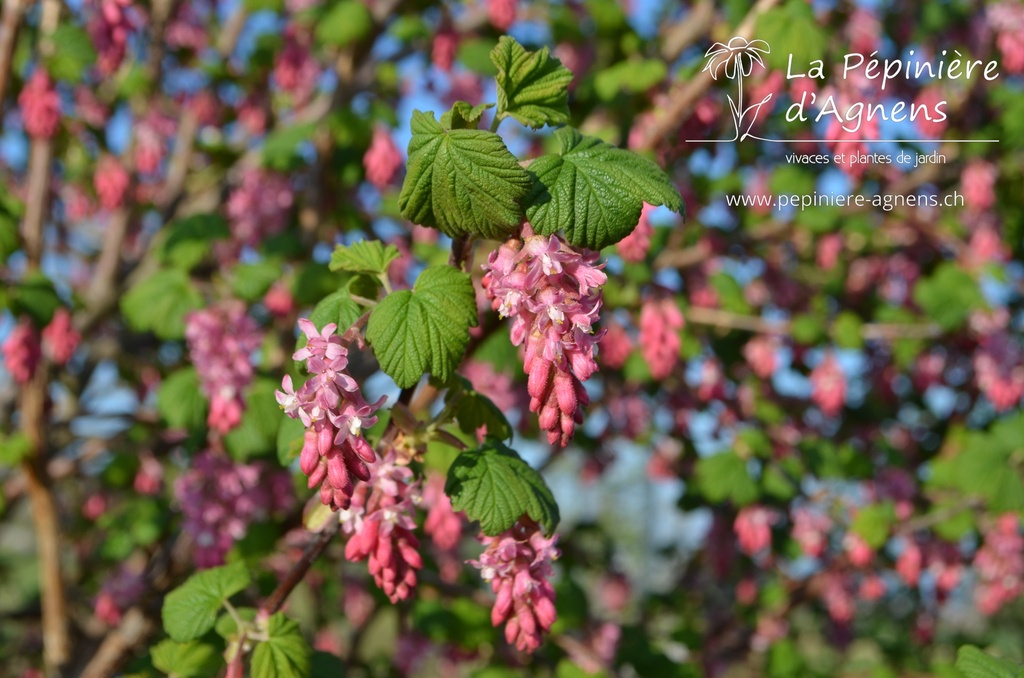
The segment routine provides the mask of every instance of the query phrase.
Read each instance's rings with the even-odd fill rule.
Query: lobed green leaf
[[[164,600],[162,614],[164,629],[173,640],[184,643],[202,636],[214,627],[218,612],[226,600],[249,585],[251,576],[243,562],[210,569],[192,575],[180,586],[168,594]]]
[[[556,58],[551,56],[548,46],[534,52],[528,51],[513,38],[503,35],[489,55],[497,71],[497,115],[499,119],[510,116],[524,125],[537,129],[546,125],[561,125],[569,122],[568,89],[574,75]]]

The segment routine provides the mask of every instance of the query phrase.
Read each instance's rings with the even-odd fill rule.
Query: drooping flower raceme
[[[42,332],[43,347],[47,355],[55,364],[62,365],[69,361],[79,343],[81,337],[77,330],[73,327],[71,313],[65,308],[61,307],[55,312],[51,321]]]
[[[374,132],[371,144],[364,156],[363,161],[367,179],[372,184],[380,190],[386,188],[394,178],[403,162],[402,156],[387,128],[377,127]]]
[[[26,131],[30,137],[47,139],[53,137],[57,132],[60,121],[60,98],[48,73],[43,68],[37,68],[20,93],[18,99],[22,120]]]
[[[417,582],[416,571],[424,565],[418,550],[419,542],[415,534],[415,507],[419,500],[419,483],[413,480],[413,471],[407,466],[396,463],[396,452],[392,448],[385,457],[371,463],[371,478],[367,484],[360,485],[353,496],[350,507],[341,513],[342,531],[349,536],[345,551],[346,558],[351,561],[368,560],[368,568],[376,583],[393,603],[409,598]]]
[[[556,618],[554,587],[549,581],[553,573],[551,562],[561,554],[555,546],[558,534],[546,538],[535,524],[521,520],[509,530],[495,537],[484,536],[480,539],[486,547],[479,560],[469,562],[481,570],[482,577],[490,583],[497,597],[491,613],[492,626],[497,626],[504,622],[506,642],[513,643],[521,651],[533,652],[540,646],[543,633],[549,631]]]
[[[326,324],[319,332],[310,320],[303,318],[298,321],[299,327],[308,338],[307,345],[293,354],[293,359],[305,361],[307,370],[312,376],[296,392],[290,376],[283,377],[282,390],[276,392],[276,399],[289,417],[301,420],[307,429],[300,457],[301,470],[308,476],[308,488],[320,486],[321,501],[333,510],[349,508],[355,487],[354,480],[370,481],[371,473],[368,465],[376,460],[376,454],[362,435],[362,428],[374,425],[378,418],[373,415],[386,398],[370,405],[365,401],[355,380],[345,372],[348,352],[340,337],[335,334],[336,324]]]
[[[525,344],[524,368],[529,377],[530,410],[539,414],[540,428],[548,432],[548,442],[566,446],[573,435],[576,424],[583,421],[582,408],[590,404],[589,397],[582,384],[598,369],[593,351],[604,332],[593,332],[593,323],[597,321],[602,302],[600,289],[607,279],[597,264],[598,254],[587,250],[578,251],[554,236],[535,235],[529,225],[525,223],[521,239],[511,239],[490,255],[483,283],[493,307],[503,317],[512,317],[511,340],[517,346]]]
[[[653,378],[657,380],[665,379],[672,374],[678,363],[681,343],[680,332],[685,325],[684,317],[672,299],[663,299],[659,301],[647,300],[642,305],[639,324],[640,328],[640,347]]]
[[[236,541],[244,537],[251,523],[288,510],[293,502],[291,483],[287,473],[274,470],[262,463],[240,464],[221,454],[205,451],[192,460],[189,470],[176,481],[175,494],[184,515],[183,530],[194,538],[196,564],[201,568],[217,566],[223,563],[226,554]]]
[[[245,307],[241,302],[230,302],[192,313],[187,316],[185,334],[191,356],[196,367],[203,390],[210,402],[208,425],[221,433],[227,433],[240,422],[244,408],[242,393],[252,380],[253,370],[251,355],[260,345],[262,336],[254,320],[246,314]]]
[[[41,359],[42,355],[38,333],[28,318],[23,318],[14,328],[3,343],[2,350],[5,368],[11,373],[16,383],[25,384],[31,379]]]

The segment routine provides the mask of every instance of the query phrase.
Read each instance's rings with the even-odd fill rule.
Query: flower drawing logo
[[[763,40],[749,40],[738,36],[731,38],[727,44],[719,42],[714,43],[705,54],[707,63],[703,71],[708,71],[716,81],[721,72],[727,79],[736,79],[738,84],[738,94],[736,100],[728,96],[735,126],[735,136],[730,141],[744,140],[748,135],[763,105],[772,98],[772,93],[767,94],[761,101],[744,108],[743,95],[743,79],[751,74],[755,62],[763,68],[766,67],[761,55],[770,54],[770,46]]]

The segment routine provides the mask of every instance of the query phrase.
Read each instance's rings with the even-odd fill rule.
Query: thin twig
[[[729,311],[699,307],[691,307],[684,311],[684,317],[688,323],[763,334],[785,336],[791,333],[791,324],[786,321],[769,321],[761,317],[734,313]],[[859,328],[862,339],[886,341],[898,339],[926,339],[940,337],[943,331],[939,326],[928,323],[865,323]]]

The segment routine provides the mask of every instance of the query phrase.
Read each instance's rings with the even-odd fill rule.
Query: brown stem
[[[31,142],[28,170],[28,180],[24,219],[22,223],[21,233],[28,265],[30,270],[37,270],[40,265],[43,247],[43,226],[46,219],[49,203],[48,196],[50,184],[52,153],[52,142],[48,139],[38,138]]]
[[[79,678],[105,678],[114,674],[117,667],[123,660],[126,654],[135,648],[143,641],[153,628],[153,623],[140,607],[134,607],[126,612],[118,628],[112,631],[106,636],[94,655],[81,673]]]
[[[8,82],[13,71],[11,64],[18,31],[25,6],[24,0],[4,0],[2,14],[0,21],[0,113],[2,113],[2,104]],[[0,115],[0,130],[2,130],[2,115]]]
[[[317,558],[321,555],[340,528],[340,523],[333,519],[308,545],[300,558],[259,608],[259,616],[269,616],[279,611],[295,587],[302,581]]]
[[[690,307],[684,313],[687,322],[694,324],[773,335],[788,335],[791,329],[789,322],[772,322],[760,317],[735,313],[723,310],[698,307]],[[936,325],[930,324],[864,323],[860,329],[861,337],[867,340],[925,339],[939,337],[943,331]]]

